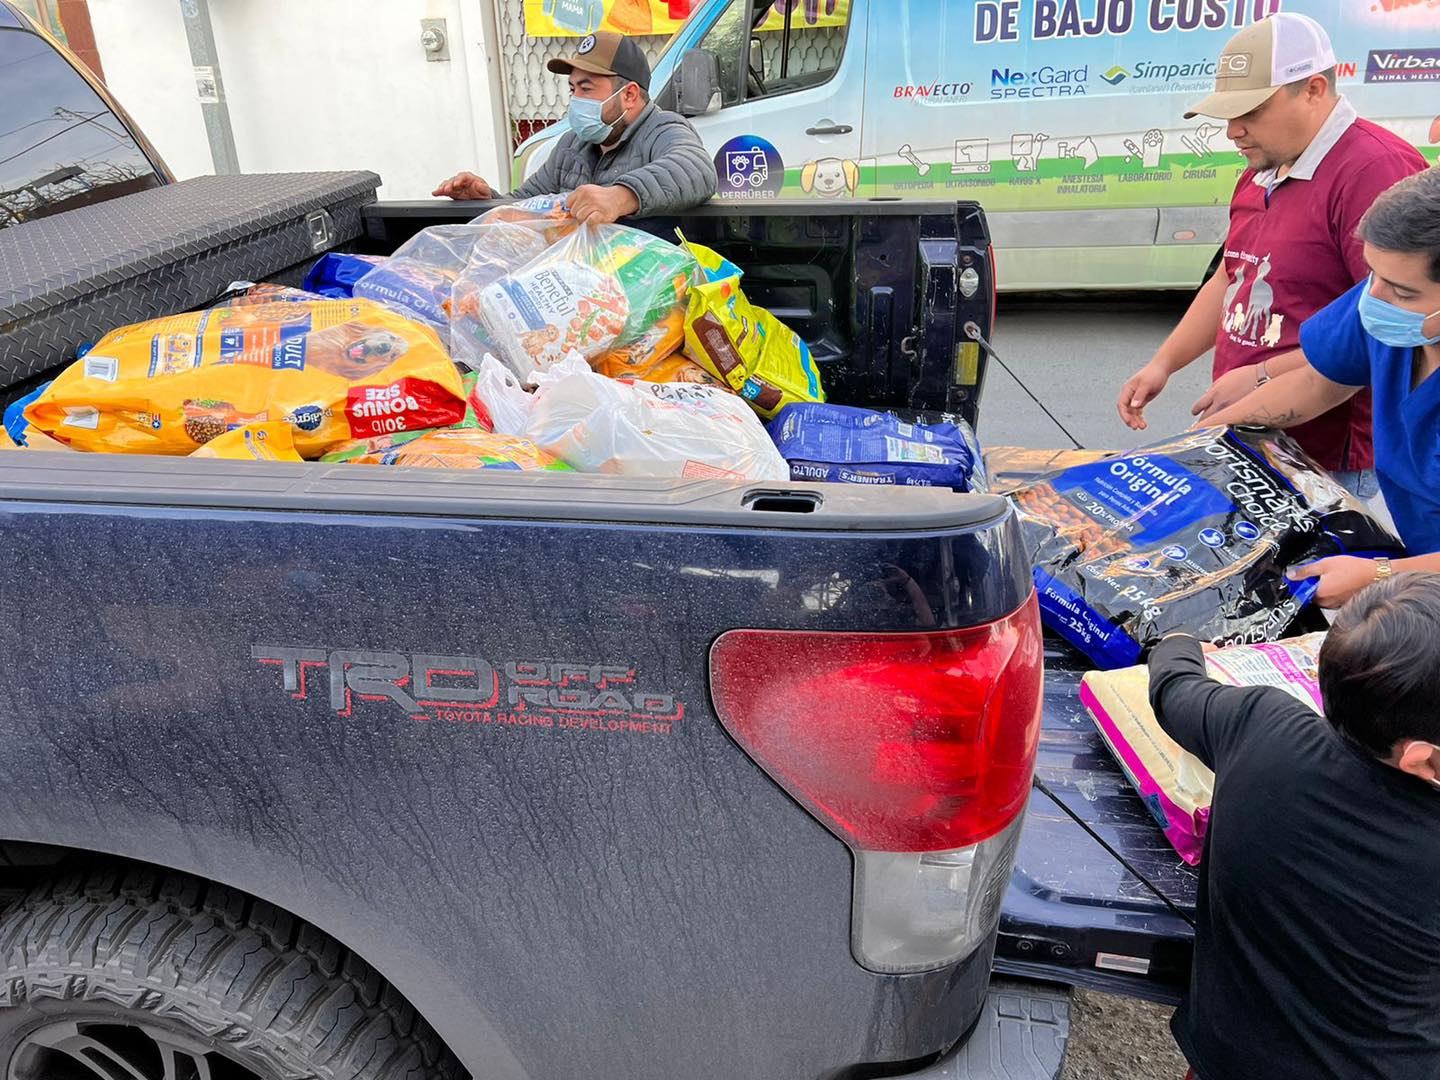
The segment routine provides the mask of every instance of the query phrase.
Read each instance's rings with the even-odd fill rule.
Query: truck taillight
[[[852,943],[858,961],[877,971],[917,971],[950,963],[980,946],[995,926],[1030,786],[1039,732],[1043,654],[1037,603],[1034,597],[1003,619],[977,627],[949,631],[879,634],[738,630],[721,635],[710,654],[712,694],[718,717],[732,736],[769,775],[853,850],[856,862]]]

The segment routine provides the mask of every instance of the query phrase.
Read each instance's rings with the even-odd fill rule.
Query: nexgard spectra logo
[[[1417,81],[1430,82],[1440,82],[1440,48],[1421,49],[1392,49],[1371,51],[1368,56],[1364,81],[1368,83]]]
[[[1073,68],[1046,66],[1029,72],[1008,68],[992,69],[991,82],[991,97],[997,99],[1019,99],[1079,96],[1085,96],[1089,70],[1088,66]]]

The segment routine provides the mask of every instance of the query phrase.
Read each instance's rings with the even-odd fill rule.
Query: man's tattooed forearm
[[[1258,426],[1265,426],[1277,428],[1283,428],[1302,419],[1302,414],[1297,410],[1293,409],[1281,410],[1263,407],[1250,414],[1246,422]]]

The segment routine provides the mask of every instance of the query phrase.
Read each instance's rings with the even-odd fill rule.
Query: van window
[[[850,0],[732,0],[697,45],[717,56],[723,108],[745,101],[775,96],[824,84],[838,71],[849,27]]]
[[[753,73],[748,97],[769,97],[817,86],[829,81],[839,68],[849,24],[849,1],[842,0],[777,0],[772,4],[764,0],[756,0],[756,20],[765,16],[751,46],[751,68]],[[756,94],[755,76],[761,84]],[[788,37],[783,28],[788,20]]]
[[[43,39],[29,30],[0,28],[0,228],[163,184],[162,179],[120,119],[113,114],[87,81]]]
[[[745,19],[748,6],[746,0],[733,0],[706,33],[698,47],[715,55],[719,65],[722,107],[728,107],[744,100],[743,61],[746,37]]]

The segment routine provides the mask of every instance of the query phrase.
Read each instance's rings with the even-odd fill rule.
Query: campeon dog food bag
[[[1191,865],[1199,864],[1213,796],[1214,774],[1197,758],[1182,748],[1164,732],[1150,706],[1148,673],[1144,665],[1113,671],[1087,673],[1082,680],[1080,697],[1114,756],[1174,848]],[[1206,655],[1208,672],[1216,680],[1237,686],[1277,686],[1320,713],[1323,707],[1318,683],[1318,656],[1325,634],[1317,633],[1273,643],[1233,646]]]
[[[1055,472],[1012,494],[1028,547],[1044,622],[1105,670],[1137,664],[1143,650],[1171,632],[1189,632],[1204,640],[1230,644],[1276,640],[1315,594],[1316,580],[1290,582],[1286,568],[1336,554],[1400,554],[1401,543],[1282,432],[1210,428],[1193,431],[1133,451]]]
[[[344,440],[456,424],[465,417],[466,403],[460,375],[430,328],[364,299],[227,306],[126,326],[105,335],[89,353],[66,369],[25,412],[27,420],[37,429],[78,450],[183,455],[238,427],[280,420],[291,427],[295,449],[305,458],[316,458]]]

